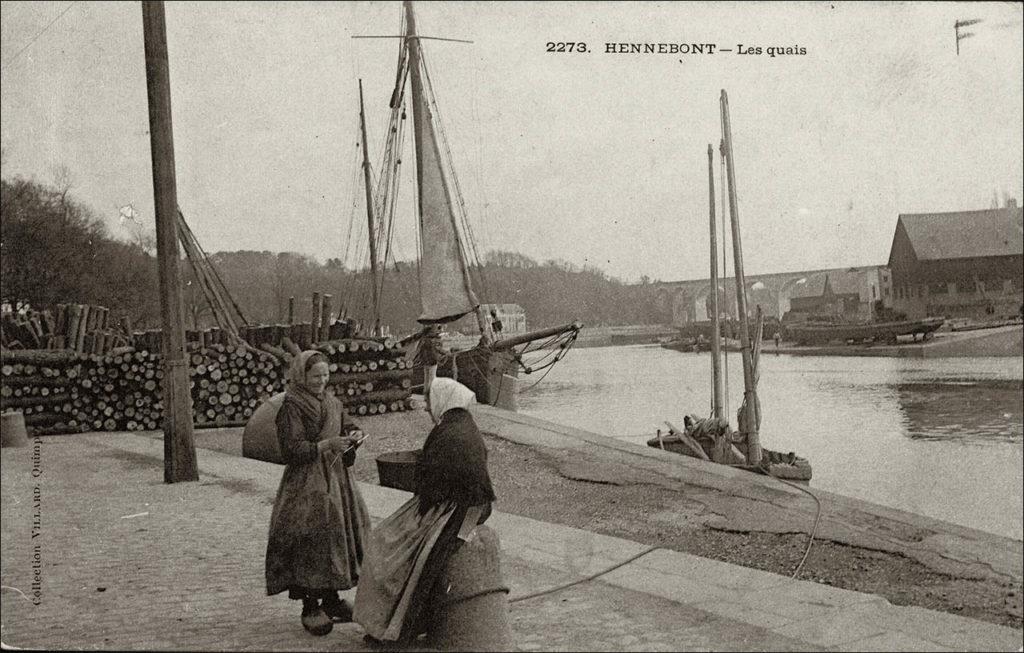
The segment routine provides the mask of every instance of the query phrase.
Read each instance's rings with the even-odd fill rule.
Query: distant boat
[[[895,343],[898,336],[911,335],[916,339],[919,334],[925,339],[931,338],[935,332],[945,323],[945,318],[937,317],[917,320],[909,320],[855,324],[837,324],[817,323],[786,326],[788,338],[802,345],[826,344],[833,341],[850,342],[862,342],[866,341]]]
[[[685,337],[676,337],[659,343],[662,348],[683,352],[692,352],[696,353],[708,351],[710,347],[710,340],[701,338]],[[721,350],[731,352],[742,352],[742,346],[739,340],[731,338],[721,338]]]

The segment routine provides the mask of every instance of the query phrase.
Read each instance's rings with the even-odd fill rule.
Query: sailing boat
[[[419,266],[420,323],[424,329],[402,341],[418,347],[425,370],[424,384],[428,385],[434,373],[454,376],[476,391],[478,402],[494,404],[507,388],[504,377],[517,375],[523,352],[514,349],[540,341],[560,347],[552,362],[557,362],[576,338],[583,325],[578,322],[532,331],[498,340],[489,327],[471,277],[468,251],[473,250],[460,189],[444,132],[437,118],[437,104],[423,56],[422,41],[433,38],[417,34],[415,15],[410,0],[404,2],[405,31],[402,35],[395,86],[390,99],[392,118],[384,160],[393,162],[393,166],[381,175],[397,173],[401,140],[391,135],[401,133],[398,121],[404,119],[406,90],[411,97],[416,171],[420,245]],[[440,346],[439,327],[470,314],[475,315],[480,335],[479,344],[466,352],[448,353]],[[375,200],[367,171],[365,182],[371,243],[371,265],[375,284],[374,303],[379,302],[376,250],[372,243],[375,230],[375,208],[385,210],[394,205],[392,193],[396,185],[388,178],[382,177]],[[368,170],[365,123],[363,117],[364,169]],[[375,322],[379,325],[379,304],[375,309]]]
[[[744,399],[737,416],[738,430],[734,431],[730,428],[723,409],[722,388],[720,368],[720,338],[718,292],[711,292],[712,327],[711,332],[712,379],[712,417],[702,419],[693,414],[685,417],[683,430],[670,423],[668,436],[658,435],[647,442],[648,446],[676,452],[705,460],[768,474],[783,479],[810,481],[812,471],[809,462],[793,453],[784,454],[761,447],[759,437],[761,415],[756,390],[759,374],[758,366],[763,328],[763,314],[758,306],[754,336],[749,333],[747,302],[739,224],[731,130],[726,92],[722,90],[720,102],[723,134],[721,153],[726,162],[738,312],[740,316],[739,327],[744,377]],[[713,161],[714,153],[710,143],[708,147],[711,266],[711,288],[718,289],[717,255]]]

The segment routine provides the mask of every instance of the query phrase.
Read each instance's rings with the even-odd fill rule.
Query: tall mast
[[[424,212],[424,187],[425,161],[429,158],[439,166],[442,159],[434,130],[432,126],[430,108],[426,102],[421,70],[421,58],[420,41],[416,32],[415,16],[413,10],[411,0],[405,0],[404,4],[406,17],[406,40],[409,50],[409,77],[411,84],[417,171],[417,182],[419,194],[421,229]],[[466,294],[471,300],[482,338],[487,342],[489,338],[482,310],[473,292],[467,263],[464,255],[465,249],[462,242],[454,212],[454,204],[447,177],[440,169],[439,175],[452,235],[455,245],[455,254]],[[427,234],[423,234],[421,242],[427,243]]]
[[[723,88],[720,99],[721,116],[726,155],[730,213],[735,266],[734,274],[736,282],[744,380],[744,403],[748,463],[755,465],[760,464],[761,454],[756,419],[756,394],[748,320],[744,273],[735,179],[734,160],[727,93]]]
[[[720,364],[720,315],[718,301],[718,291],[719,283],[717,265],[717,241],[715,207],[714,173],[713,166],[714,159],[712,145],[708,144],[709,183],[709,208],[710,242],[711,298],[711,344],[713,389],[712,406],[712,415],[717,419],[721,419],[724,413],[722,401],[722,384]]]
[[[375,224],[371,177],[365,117],[363,98],[362,80],[360,78],[359,83],[360,115],[360,121],[363,150],[363,166],[366,200],[370,261],[372,280],[373,321],[372,334],[377,335],[380,330],[380,304],[378,278],[378,268],[376,248]]]

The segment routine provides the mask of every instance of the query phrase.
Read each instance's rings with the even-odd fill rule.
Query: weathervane
[[[954,23],[956,42],[956,52],[958,57],[960,52],[959,44],[961,40],[968,38],[975,34],[971,32],[961,32],[960,29],[966,27],[982,22],[983,19],[969,19],[967,20],[959,20]]]

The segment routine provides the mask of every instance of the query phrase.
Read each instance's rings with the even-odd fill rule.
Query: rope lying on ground
[[[816,501],[816,513],[815,518],[804,554],[800,562],[791,577],[792,579],[796,579],[802,568],[808,556],[816,534],[821,514],[822,508],[821,503],[817,496],[809,490],[795,483],[776,477],[771,477],[785,484],[793,487],[811,496]]]
[[[520,596],[509,598],[509,603],[515,603],[560,591],[598,578],[635,561],[640,558],[656,550],[662,549],[662,547],[653,546],[625,560],[586,577],[546,589]],[[771,478],[793,487],[809,495],[816,502],[816,515],[805,551],[800,562],[791,576],[790,580],[795,580],[805,564],[815,537],[820,519],[822,507],[820,501],[816,495],[807,489],[795,483],[775,477]]]
[[[653,546],[621,562],[589,576],[554,587],[521,596],[509,598],[509,603],[513,603],[533,598],[552,593],[586,582],[593,580],[599,577],[637,560],[641,557],[661,548],[662,547]]]

